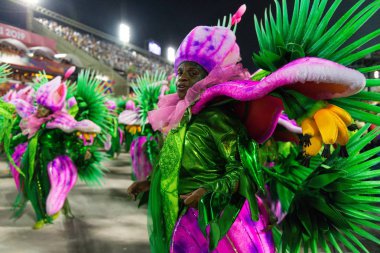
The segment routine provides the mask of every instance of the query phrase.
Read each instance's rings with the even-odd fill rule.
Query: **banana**
[[[338,135],[338,128],[336,122],[335,116],[331,110],[327,109],[321,109],[314,114],[314,119],[317,126],[321,135],[323,143],[326,144],[333,144],[336,142]]]
[[[346,125],[342,119],[337,115],[333,112],[332,111],[332,115],[334,115],[336,124],[338,129],[338,136],[336,142],[338,144],[344,146],[348,143],[349,137],[348,130]]]
[[[303,147],[303,151],[304,155],[309,156],[313,156],[317,155],[322,147],[322,140],[321,136],[315,136],[311,138],[310,137],[310,141],[311,145],[307,146],[304,145]]]
[[[327,107],[327,109],[328,109],[336,114],[345,124],[347,126],[351,125],[353,122],[353,120],[351,116],[348,112],[341,108],[335,105],[331,104],[330,103]]]
[[[305,118],[307,119],[303,120],[301,124],[302,132],[303,135],[315,136],[320,135],[318,128],[314,120],[310,118]]]

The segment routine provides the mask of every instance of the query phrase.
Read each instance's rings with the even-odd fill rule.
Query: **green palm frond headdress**
[[[275,18],[271,9],[265,11],[264,21],[259,22],[255,15],[255,27],[260,48],[259,54],[253,54],[253,61],[259,67],[265,70],[274,71],[291,61],[301,57],[310,56],[327,59],[341,64],[347,66],[380,49],[380,44],[358,50],[372,40],[380,36],[380,28],[353,42],[348,42],[356,33],[379,9],[380,5],[380,0],[373,1],[366,6],[362,7],[363,4],[369,1],[360,0],[335,22],[331,25],[333,17],[343,0],[334,0],[328,9],[327,4],[328,0],[295,0],[293,12],[291,19],[288,12],[287,1],[282,0],[282,6],[275,0],[276,12]]]
[[[292,16],[288,12],[287,0],[282,0],[281,6],[278,0],[274,0],[275,4],[275,17],[271,9],[265,11],[264,18],[260,23],[255,15],[255,27],[260,49],[259,53],[254,53],[252,58],[256,66],[264,70],[260,72],[267,75],[296,59],[306,57],[317,57],[333,61],[345,66],[350,66],[370,54],[380,50],[380,44],[368,45],[371,41],[380,37],[380,28],[375,30],[352,42],[352,40],[357,31],[365,25],[369,19],[375,15],[380,9],[380,0],[368,1],[360,0],[333,23],[333,18],[343,0],[333,0],[328,6],[328,0],[295,0]],[[335,104],[349,112],[356,120],[373,123],[379,125],[380,119],[376,114],[380,113],[380,107],[368,104],[367,101],[380,101],[380,94],[364,90],[347,98],[340,98],[334,99],[328,102]],[[380,70],[380,65],[356,69],[363,74]],[[366,88],[380,86],[380,79],[366,79]]]
[[[148,118],[148,112],[157,108],[158,99],[161,92],[162,83],[167,80],[167,76],[166,76],[165,72],[157,72],[153,73],[147,72],[142,76],[138,77],[135,83],[131,86],[133,90],[136,95],[136,99],[135,99],[137,103],[139,108],[139,112],[142,124],[143,130]]]
[[[76,89],[73,88],[74,92],[76,101],[77,100],[79,109],[77,115],[74,117],[79,121],[85,119],[91,120],[101,128],[101,133],[99,137],[102,142],[106,142],[106,135],[112,132],[113,127],[112,124],[114,116],[110,114],[105,104],[107,98],[101,85],[102,81],[96,77],[97,73],[89,70],[84,70],[79,73],[78,78],[76,84]]]

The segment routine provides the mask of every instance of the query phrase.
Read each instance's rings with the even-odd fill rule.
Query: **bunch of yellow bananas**
[[[125,127],[126,131],[127,131],[133,135],[137,134],[135,133],[140,133],[142,129],[141,126],[137,125],[128,125]]]
[[[328,104],[327,106],[315,112],[313,116],[305,119],[302,121],[301,125],[303,136],[303,152],[305,156],[314,156],[318,154],[323,144],[328,145],[325,147],[330,147],[330,145],[337,144],[341,145],[344,150],[344,147],[347,143],[349,139],[348,128],[352,125],[353,121],[352,117],[348,112],[341,108],[332,104]],[[327,149],[328,154],[325,155],[329,155],[329,149]]]

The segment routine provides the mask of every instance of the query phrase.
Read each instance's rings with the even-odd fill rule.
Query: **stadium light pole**
[[[130,40],[130,27],[127,25],[123,23],[122,22],[119,26],[119,37],[120,41],[124,43],[124,44],[128,44]]]
[[[29,5],[33,6],[39,3],[39,0],[23,0],[21,1]]]
[[[39,2],[39,0],[22,0],[22,2],[26,4],[27,12],[26,20],[26,24],[27,30],[32,31],[33,29],[33,20],[34,12],[33,14],[34,8]]]
[[[168,47],[167,50],[167,59],[170,63],[174,63],[175,59],[175,49],[172,47]]]

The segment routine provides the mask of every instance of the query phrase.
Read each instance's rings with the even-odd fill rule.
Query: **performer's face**
[[[182,99],[185,97],[188,90],[191,87],[196,83],[201,80],[205,78],[208,74],[206,70],[198,64],[193,62],[184,62],[179,65],[177,73],[177,77],[178,77],[176,85],[177,89],[177,93],[180,99]]]
[[[47,116],[52,112],[47,108],[43,106],[39,105],[38,105],[37,113],[37,117],[40,118],[42,118]]]

